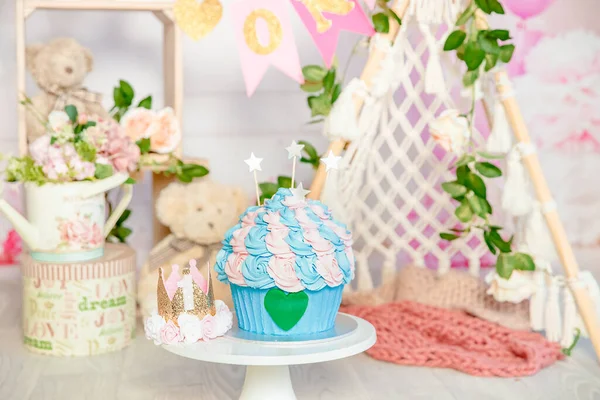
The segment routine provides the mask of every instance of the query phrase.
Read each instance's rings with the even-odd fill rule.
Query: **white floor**
[[[119,353],[85,358],[61,359],[32,355],[21,347],[20,318],[20,284],[14,272],[12,278],[0,281],[0,400],[221,400],[236,399],[241,390],[245,367],[227,366],[184,359],[163,350],[145,339],[140,331],[134,345]],[[344,360],[304,366],[292,367],[292,379],[299,400],[318,399],[351,399],[370,400],[403,399],[468,400],[492,399],[505,400],[528,399],[553,400],[600,399],[600,368],[590,343],[586,338],[577,347],[573,356],[531,377],[517,379],[477,378],[451,370],[399,366],[376,361],[363,354]],[[578,252],[582,264],[591,269],[600,252]],[[594,272],[600,272],[600,267],[596,267]]]

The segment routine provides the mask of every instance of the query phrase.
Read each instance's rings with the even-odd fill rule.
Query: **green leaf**
[[[265,200],[265,199],[269,199],[273,197],[276,193],[279,187],[278,184],[270,182],[264,182],[259,184],[259,188],[261,192],[261,202]]]
[[[139,102],[137,107],[144,108],[150,110],[152,107],[152,96],[147,96]]]
[[[512,58],[515,48],[515,46],[511,44],[507,44],[509,45],[504,45],[500,47],[500,52],[499,56],[501,61],[505,63],[509,63]]]
[[[467,191],[466,187],[462,185],[457,182],[446,182],[442,183],[442,189],[453,197],[465,195]]]
[[[392,17],[397,23],[400,27],[402,25],[402,21],[400,17],[390,8],[386,11],[388,11],[388,15]],[[385,1],[390,1],[388,0],[387,0]]]
[[[90,162],[94,162],[96,159],[96,148],[91,144],[85,141],[79,141],[75,143],[75,148],[79,156],[85,161]]]
[[[486,186],[482,178],[475,173],[469,172],[466,177],[464,185],[468,188],[472,190],[477,196],[485,199],[487,194]]]
[[[458,235],[453,234],[449,233],[440,233],[440,238],[444,240],[452,241],[459,238],[461,237]]]
[[[497,251],[490,238],[490,234],[488,231],[484,231],[483,237],[484,235],[484,241],[490,251],[493,255],[497,255]]]
[[[509,241],[504,241],[500,235],[497,230],[492,230],[489,234],[490,239],[493,244],[503,253],[509,253],[512,251],[511,246],[511,242]]]
[[[475,169],[482,175],[488,178],[494,178],[502,176],[502,171],[496,166],[488,162],[476,162],[475,165]]]
[[[327,70],[321,66],[315,65],[309,65],[302,68],[303,75],[306,81],[315,82],[322,82],[322,81],[327,73]]]
[[[512,274],[514,267],[515,261],[513,255],[505,253],[501,253],[498,257],[496,265],[496,270],[499,276],[505,279],[509,279]]]
[[[95,164],[95,177],[98,179],[104,179],[109,177],[113,175],[113,169],[112,165],[104,164],[97,164],[99,163]]]
[[[445,42],[443,50],[445,51],[449,51],[454,50],[461,46],[464,41],[466,38],[466,34],[464,31],[460,30],[456,30],[449,35]]]
[[[464,154],[464,155],[460,157],[458,161],[456,162],[456,166],[458,167],[462,166],[467,165],[472,162],[475,161],[475,157],[469,154]]]
[[[499,56],[496,54],[486,54],[485,59],[485,71],[487,72],[489,71],[496,66]]]
[[[138,140],[136,143],[140,149],[141,154],[146,154],[150,152],[151,143],[150,138],[145,138]]]
[[[530,271],[534,271],[535,269],[535,264],[533,259],[530,255],[523,253],[516,253],[514,254],[515,264],[515,269],[519,270]]]
[[[192,164],[185,164],[183,165],[182,166],[182,172],[189,176],[193,178],[206,176],[209,172],[209,170],[205,167],[200,165]]]
[[[375,31],[381,33],[389,33],[389,17],[385,14],[380,12],[380,13],[375,14],[372,16],[372,20],[374,27]]]
[[[52,136],[50,140],[50,144],[53,145],[57,140],[58,139],[54,136]]]
[[[323,89],[323,82],[321,81],[316,82],[306,81],[304,84],[300,85],[301,90],[308,93],[313,93],[318,92]]]
[[[331,110],[332,105],[330,99],[326,93],[323,93],[317,96],[311,96],[308,98],[309,106],[311,110],[311,117],[314,117],[318,115],[328,116]]]
[[[470,191],[470,195],[466,196],[467,200],[472,211],[476,214],[480,216],[484,215],[483,212],[483,208],[481,204],[478,199],[480,199],[476,196],[474,196]]]
[[[465,87],[469,87],[473,85],[477,80],[479,77],[479,70],[476,70],[472,71],[467,71],[463,77],[463,84]]]
[[[119,88],[122,94],[123,98],[125,102],[125,106],[129,107],[132,103],[134,96],[134,91],[131,85],[127,82],[123,80],[119,80]]]
[[[287,176],[278,176],[277,181],[278,186],[282,188],[291,188],[291,177]]]
[[[488,36],[491,37],[495,38],[499,40],[504,41],[511,39],[510,34],[508,30],[504,30],[496,29],[497,30],[492,30],[487,33]]]
[[[319,159],[319,154],[315,147],[310,143],[306,141],[299,141],[298,144],[304,145],[303,151],[309,156],[309,161],[316,159]]]
[[[476,10],[476,7],[471,3],[469,7],[459,16],[456,22],[456,26],[461,26],[463,25],[472,17]]]
[[[339,84],[335,84],[333,88],[331,99],[332,104],[336,102],[336,101],[339,97],[342,91],[342,89],[341,84],[337,83]]]
[[[335,83],[336,72],[335,68],[331,68],[326,75],[323,80],[323,86],[325,91],[329,93],[331,92]]]
[[[114,228],[114,236],[118,238],[120,242],[124,243],[125,242],[127,237],[132,233],[132,230],[129,228],[121,226]]]
[[[192,182],[193,178],[192,176],[181,170],[179,171],[177,171],[176,175],[177,177],[181,182],[188,183]]]
[[[128,179],[123,183],[126,184],[135,184],[136,182],[136,180],[130,177],[128,177]]]
[[[505,158],[505,154],[500,153],[496,154],[483,151],[478,151],[477,154],[484,158],[489,159],[503,159]]]
[[[64,109],[66,114],[67,114],[71,122],[74,124],[77,122],[78,115],[78,111],[76,107],[73,105],[66,105]]]
[[[117,221],[116,225],[119,226],[123,224],[130,216],[131,215],[131,211],[130,209],[126,209]]]
[[[119,87],[115,87],[113,90],[113,98],[115,105],[117,108],[121,108],[126,107],[126,102],[124,97]]]
[[[461,165],[463,166],[458,167],[456,171],[456,174],[458,183],[463,184],[461,185],[466,185],[467,177],[470,172],[470,168],[466,165]]]
[[[477,42],[482,50],[487,53],[496,55],[500,53],[500,47],[497,42],[497,39],[486,36],[482,30],[478,36]]]
[[[498,0],[488,0],[490,4],[491,10],[491,11],[496,13],[499,14],[503,14],[505,13],[504,9],[501,4]]]
[[[482,205],[482,207],[487,214],[491,214],[493,213],[493,209],[490,203],[485,199],[483,199],[479,197],[477,197],[480,202]]]
[[[477,69],[482,63],[485,57],[485,53],[482,49],[477,46],[476,42],[469,42],[466,47],[465,50],[464,60],[467,66],[469,71],[473,71]]]
[[[462,222],[467,222],[471,220],[473,215],[473,213],[467,201],[464,201],[456,208],[455,213],[456,217]]]

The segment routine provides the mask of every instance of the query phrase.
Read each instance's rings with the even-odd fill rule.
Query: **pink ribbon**
[[[269,66],[272,65],[300,83],[304,82],[297,49],[294,39],[292,26],[283,1],[279,0],[246,0],[233,3],[231,8],[236,39],[238,45],[243,76],[245,80],[247,95],[251,96],[257,88]],[[279,45],[267,54],[259,54],[249,47],[244,32],[245,23],[253,11],[267,11],[275,15],[282,32]],[[279,40],[279,38],[270,37],[265,18],[259,17],[254,24],[256,28],[256,35],[260,44],[266,46],[273,41]]]
[[[368,18],[359,4],[357,0],[346,0],[354,4],[354,8],[345,15],[340,15],[331,13],[323,12],[323,17],[332,22],[331,25],[326,31],[319,33],[317,23],[305,5],[301,0],[291,0],[293,6],[309,32],[318,48],[325,63],[328,68],[331,66],[338,40],[340,30],[345,30],[362,34],[372,36],[375,32]]]

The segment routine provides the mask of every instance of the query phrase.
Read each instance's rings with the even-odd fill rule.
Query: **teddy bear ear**
[[[93,55],[91,51],[87,48],[83,48],[83,53],[86,61],[86,65],[87,71],[88,73],[92,71],[93,67]]]
[[[37,43],[36,44],[32,44],[27,46],[26,49],[26,67],[30,72],[33,75],[35,75],[36,66],[35,65],[35,59],[44,46],[43,44]]]

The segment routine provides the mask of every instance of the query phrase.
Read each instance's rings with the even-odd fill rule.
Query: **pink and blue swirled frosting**
[[[218,254],[215,268],[221,281],[226,281],[239,286],[246,286],[258,289],[268,289],[276,287],[287,292],[298,292],[303,290],[318,291],[328,286],[333,287],[349,283],[353,279],[355,259],[352,249],[352,237],[345,225],[333,219],[327,207],[319,201],[299,199],[293,196],[289,189],[280,188],[276,194],[262,206],[249,207],[240,218],[240,222],[226,233],[222,248]]]

